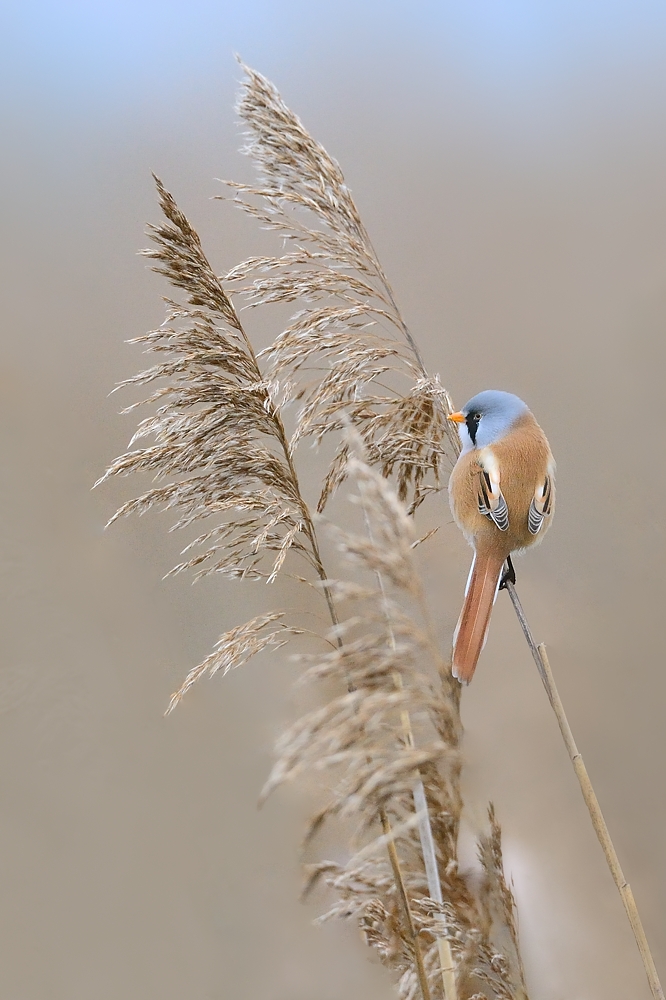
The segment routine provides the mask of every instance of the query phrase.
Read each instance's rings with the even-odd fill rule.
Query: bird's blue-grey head
[[[481,448],[491,445],[506,435],[520,417],[529,412],[527,405],[517,395],[497,390],[487,390],[479,393],[470,399],[460,412],[450,417],[457,423],[464,453],[476,448]]]

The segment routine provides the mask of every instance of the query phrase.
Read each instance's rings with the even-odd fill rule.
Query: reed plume
[[[457,997],[526,997],[518,949],[513,898],[503,874],[499,828],[492,813],[490,833],[478,843],[482,874],[480,881],[458,869],[457,845],[462,804],[459,783],[461,730],[456,689],[450,682],[450,668],[437,649],[413,552],[415,536],[413,523],[391,485],[352,450],[346,471],[357,492],[349,498],[363,507],[369,529],[363,536],[335,527],[331,529],[344,563],[351,563],[362,570],[363,582],[339,580],[333,585],[337,603],[349,612],[335,633],[345,639],[341,647],[305,658],[304,682],[337,681],[341,693],[323,708],[312,710],[284,734],[277,747],[278,759],[264,793],[305,768],[334,772],[329,801],[315,818],[315,827],[337,815],[352,821],[356,831],[352,855],[345,864],[323,861],[311,867],[309,885],[322,878],[337,897],[321,919],[356,917],[367,941],[397,973],[400,996],[418,996],[411,942],[400,915],[390,864],[384,853],[387,838],[372,832],[381,808],[389,817],[420,941],[432,997],[446,995],[440,939],[445,936],[452,952]],[[421,785],[433,840],[441,901],[433,899],[414,792],[417,781]]]
[[[442,465],[458,447],[457,437],[444,417],[453,410],[438,376],[429,376],[415,341],[400,314],[391,289],[339,167],[282,100],[276,89],[262,76],[245,66],[246,76],[236,110],[247,129],[243,152],[250,156],[258,174],[257,186],[228,182],[239,207],[281,235],[290,251],[279,257],[250,257],[225,275],[225,284],[254,307],[293,302],[300,304],[289,325],[263,353],[268,381],[279,380],[284,402],[294,399],[301,404],[291,446],[309,436],[319,443],[328,434],[339,433],[344,422],[350,421],[362,438],[368,461],[379,465],[385,476],[394,475],[400,499],[410,496],[413,509],[422,501],[428,476],[437,484]],[[342,438],[317,503],[320,511],[345,476],[347,444]]]
[[[446,418],[453,408],[438,376],[429,376],[396,302],[339,168],[261,75],[247,68],[238,108],[247,130],[246,148],[258,171],[257,186],[232,184],[234,202],[287,241],[283,256],[252,257],[218,278],[194,229],[159,179],[156,183],[164,220],[150,230],[153,244],[145,253],[183,297],[169,301],[166,323],[136,340],[159,357],[158,363],[121,384],[152,387],[146,401],[152,413],[140,422],[127,453],[116,459],[102,479],[149,469],[154,474],[154,487],[123,505],[111,520],[155,507],[176,511],[175,529],[203,523],[175,570],[272,583],[287,565],[320,591],[331,625],[319,638],[320,651],[304,659],[303,682],[318,685],[329,699],[293,724],[278,743],[276,762],[263,794],[311,769],[329,776],[329,798],[310,824],[310,851],[323,822],[336,821],[354,832],[345,864],[323,860],[309,867],[308,886],[324,881],[333,897],[323,918],[355,918],[368,942],[393,971],[399,996],[454,1000],[521,1000],[527,996],[519,953],[513,897],[504,877],[499,827],[491,810],[489,833],[479,841],[479,873],[459,870],[457,848],[461,812],[459,687],[436,645],[413,552],[418,540],[412,517],[429,492],[439,489],[442,470],[456,455],[457,441]],[[322,558],[317,517],[304,497],[298,474],[298,444],[307,438],[319,443],[332,434],[337,448],[320,490],[318,512],[343,484],[363,512],[364,533],[328,525],[337,552],[331,573]],[[301,621],[274,608],[224,632],[210,656],[191,670],[169,705],[170,712],[200,676],[233,670],[259,651],[276,649],[307,631]],[[293,317],[266,350],[257,354],[234,303],[236,297],[254,307],[293,302]],[[283,417],[289,403],[298,408],[290,433]]]

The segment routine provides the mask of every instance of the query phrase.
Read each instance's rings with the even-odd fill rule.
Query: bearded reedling
[[[450,478],[449,495],[453,517],[475,552],[463,605],[453,641],[453,675],[462,683],[470,683],[486,638],[495,597],[506,578],[516,582],[510,555],[540,542],[552,520],[555,496],[554,485],[555,463],[546,437],[526,404],[518,396],[498,390],[486,390],[472,397],[462,410],[449,416],[458,426],[462,450]],[[505,576],[501,572],[506,562]]]

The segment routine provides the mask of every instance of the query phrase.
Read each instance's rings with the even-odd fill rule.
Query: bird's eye
[[[474,422],[478,424],[479,423],[481,418],[481,414],[476,412],[473,416],[473,418]]]

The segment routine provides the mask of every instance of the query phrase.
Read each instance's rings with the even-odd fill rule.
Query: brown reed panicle
[[[513,898],[503,875],[499,829],[491,813],[490,834],[479,843],[481,881],[458,869],[457,846],[461,810],[459,686],[436,648],[412,549],[418,544],[411,517],[458,446],[445,417],[452,409],[446,390],[426,372],[337,165],[310,136],[265,78],[247,68],[239,112],[250,129],[248,150],[259,167],[262,187],[235,186],[240,206],[291,240],[289,254],[247,260],[221,279],[214,274],[198,236],[161,181],[155,178],[164,221],[150,230],[154,246],[144,253],[184,296],[184,302],[169,301],[165,324],[135,341],[161,356],[158,363],[121,384],[154,387],[146,400],[153,413],[140,422],[127,453],[117,459],[102,478],[151,470],[155,486],[122,506],[112,519],[155,507],[177,511],[174,529],[207,522],[175,570],[273,582],[288,561],[301,560],[306,581],[315,582],[327,604],[332,630],[321,638],[323,651],[307,661],[303,680],[337,684],[337,693],[320,708],[306,714],[280,739],[276,763],[263,794],[308,769],[331,772],[330,799],[311,824],[310,838],[324,822],[337,816],[356,830],[348,863],[321,862],[311,868],[309,881],[325,880],[336,898],[325,915],[356,918],[368,942],[395,972],[399,996],[427,1000],[523,1000],[526,996],[518,948]],[[362,537],[331,527],[341,556],[371,581],[329,577],[322,561],[314,516],[300,490],[295,447],[304,436],[319,441],[329,432],[339,433],[338,452],[321,491],[320,508],[351,472],[368,531]],[[191,671],[169,704],[170,712],[201,675],[233,670],[259,651],[278,648],[306,630],[278,609],[226,630],[213,653]],[[257,356],[230,296],[236,292],[256,305],[288,301],[303,306],[263,355]],[[281,412],[292,399],[300,403],[294,433],[288,438]]]
[[[399,498],[404,499],[410,494],[414,508],[424,499],[424,482],[431,473],[437,484],[443,460],[459,447],[455,431],[444,417],[452,411],[450,400],[438,377],[428,374],[417,346],[399,312],[390,286],[338,165],[309,133],[266,78],[245,66],[246,76],[236,110],[247,129],[245,151],[258,171],[257,186],[227,182],[239,206],[285,239],[290,251],[279,257],[253,257],[232,268],[224,282],[253,306],[294,302],[300,305],[289,325],[262,354],[267,364],[266,378],[279,380],[285,401],[295,399],[302,403],[291,444],[309,436],[319,443],[325,435],[339,431],[348,419],[361,435],[370,463],[379,465],[387,476],[395,473]],[[342,440],[322,490],[318,506],[320,512],[345,475],[346,442]]]
[[[490,833],[479,841],[480,882],[458,868],[457,843],[462,803],[459,787],[461,730],[457,698],[452,696],[449,666],[442,658],[433,635],[422,585],[414,560],[415,526],[391,485],[353,450],[360,447],[352,442],[347,473],[357,492],[349,499],[362,505],[368,527],[365,537],[330,525],[342,561],[357,567],[369,582],[338,580],[331,584],[337,605],[350,612],[333,633],[345,641],[334,649],[304,657],[303,683],[338,681],[339,694],[298,720],[278,741],[276,763],[263,794],[304,770],[332,772],[329,801],[313,820],[316,827],[336,815],[352,822],[355,829],[351,856],[345,864],[323,861],[310,867],[307,889],[322,878],[333,891],[335,900],[320,920],[355,917],[370,945],[398,975],[399,994],[407,999],[418,995],[412,943],[400,915],[395,883],[385,851],[386,839],[373,833],[381,809],[388,815],[412,906],[432,996],[442,996],[439,941],[444,926],[454,958],[457,997],[522,998],[526,996],[514,917],[515,905],[503,874],[500,831],[492,812]],[[414,803],[415,777],[423,782],[444,904],[438,905],[430,896]]]

